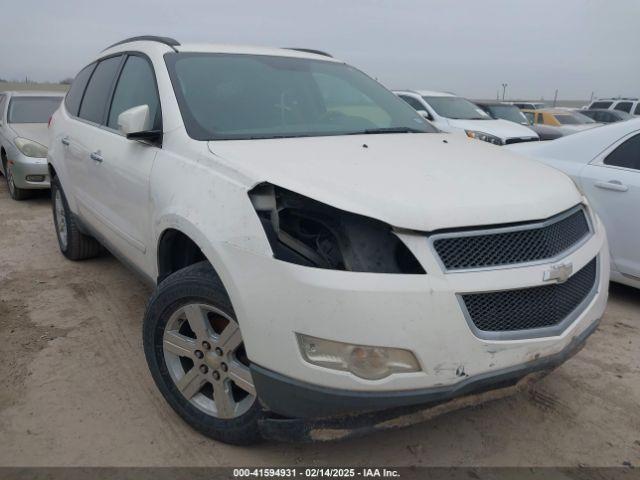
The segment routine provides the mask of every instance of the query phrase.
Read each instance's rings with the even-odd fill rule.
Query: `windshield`
[[[554,115],[556,119],[559,122],[564,125],[571,125],[584,124],[595,123],[595,121],[585,115],[575,112],[563,114],[556,114]]]
[[[7,117],[8,123],[47,123],[52,115],[61,103],[62,97],[21,97],[17,96],[12,98],[9,105]]]
[[[437,114],[443,117],[453,119],[483,120],[492,119],[489,115],[473,103],[461,97],[445,96],[424,96],[424,100],[435,110]]]
[[[494,117],[522,124],[527,124],[529,123],[527,119],[521,111],[517,107],[510,105],[490,105],[487,107],[491,113]]]
[[[438,131],[408,105],[382,86],[356,69],[341,63],[308,59],[258,55],[201,53],[170,53],[165,58],[188,134],[196,140],[225,140],[378,133],[433,132]]]

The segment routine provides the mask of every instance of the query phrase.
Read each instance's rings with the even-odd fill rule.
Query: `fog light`
[[[304,359],[311,364],[342,371],[347,371],[361,378],[372,380],[382,379],[394,373],[409,372],[416,372],[421,370],[418,361],[412,352],[403,349],[358,345],[333,341],[297,334],[298,342]]]
[[[43,182],[45,178],[45,176],[43,175],[27,175],[26,178],[27,181],[34,182]]]

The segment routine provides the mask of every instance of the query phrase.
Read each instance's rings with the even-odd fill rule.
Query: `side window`
[[[107,126],[114,129],[118,130],[118,116],[127,109],[142,105],[148,105],[151,123],[147,128],[157,130],[161,129],[161,120],[160,103],[156,86],[154,72],[149,62],[141,56],[131,55],[127,59],[119,78],[112,101],[108,119]]]
[[[421,103],[420,101],[412,97],[408,96],[401,95],[400,98],[410,105],[413,108],[417,111],[420,110],[425,110],[425,108]]]
[[[99,62],[90,79],[85,92],[79,112],[79,117],[92,122],[100,124],[103,122],[108,99],[121,61],[121,56],[115,56]]]
[[[529,124],[533,125],[534,123],[534,113],[532,112],[523,112],[527,119],[529,123]]]
[[[91,75],[95,67],[95,64],[91,64],[80,71],[75,78],[65,98],[65,105],[69,113],[74,116],[77,116],[84,91]]]
[[[615,110],[623,111],[628,113],[631,111],[632,103],[633,102],[618,102],[614,107]]]
[[[4,122],[4,112],[6,95],[0,95],[0,123],[3,122]]]
[[[615,166],[640,170],[640,134],[638,134],[624,142],[606,157],[603,163],[607,165]]]
[[[612,104],[612,102],[595,102],[591,104],[589,108],[592,109],[608,109]]]
[[[638,102],[634,111],[634,115],[640,115],[640,102]]]
[[[540,124],[544,124],[544,117],[542,113],[538,113],[537,116],[537,123]]]

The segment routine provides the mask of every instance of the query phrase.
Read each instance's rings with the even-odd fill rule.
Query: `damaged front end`
[[[270,184],[264,183],[255,187],[249,194],[253,205],[261,221],[275,258],[287,262],[317,268],[357,272],[411,274],[425,274],[425,270],[406,246],[395,234],[392,227],[380,221],[340,210],[291,191]]]

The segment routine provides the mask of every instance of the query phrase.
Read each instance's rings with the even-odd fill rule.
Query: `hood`
[[[13,123],[9,125],[18,137],[29,139],[48,147],[48,127],[47,123]]]
[[[445,228],[508,223],[547,218],[579,203],[581,198],[572,181],[557,170],[519,156],[502,148],[464,137],[442,134],[387,134],[381,135],[333,136],[326,137],[209,142],[209,149],[221,163],[247,177],[254,185],[265,181],[340,209],[380,220],[396,227],[421,231],[432,231]]]
[[[474,120],[448,119],[449,126],[464,130],[474,130],[483,132],[503,139],[516,138],[523,138],[532,137],[537,138],[537,134],[528,127],[516,123],[501,119]]]

